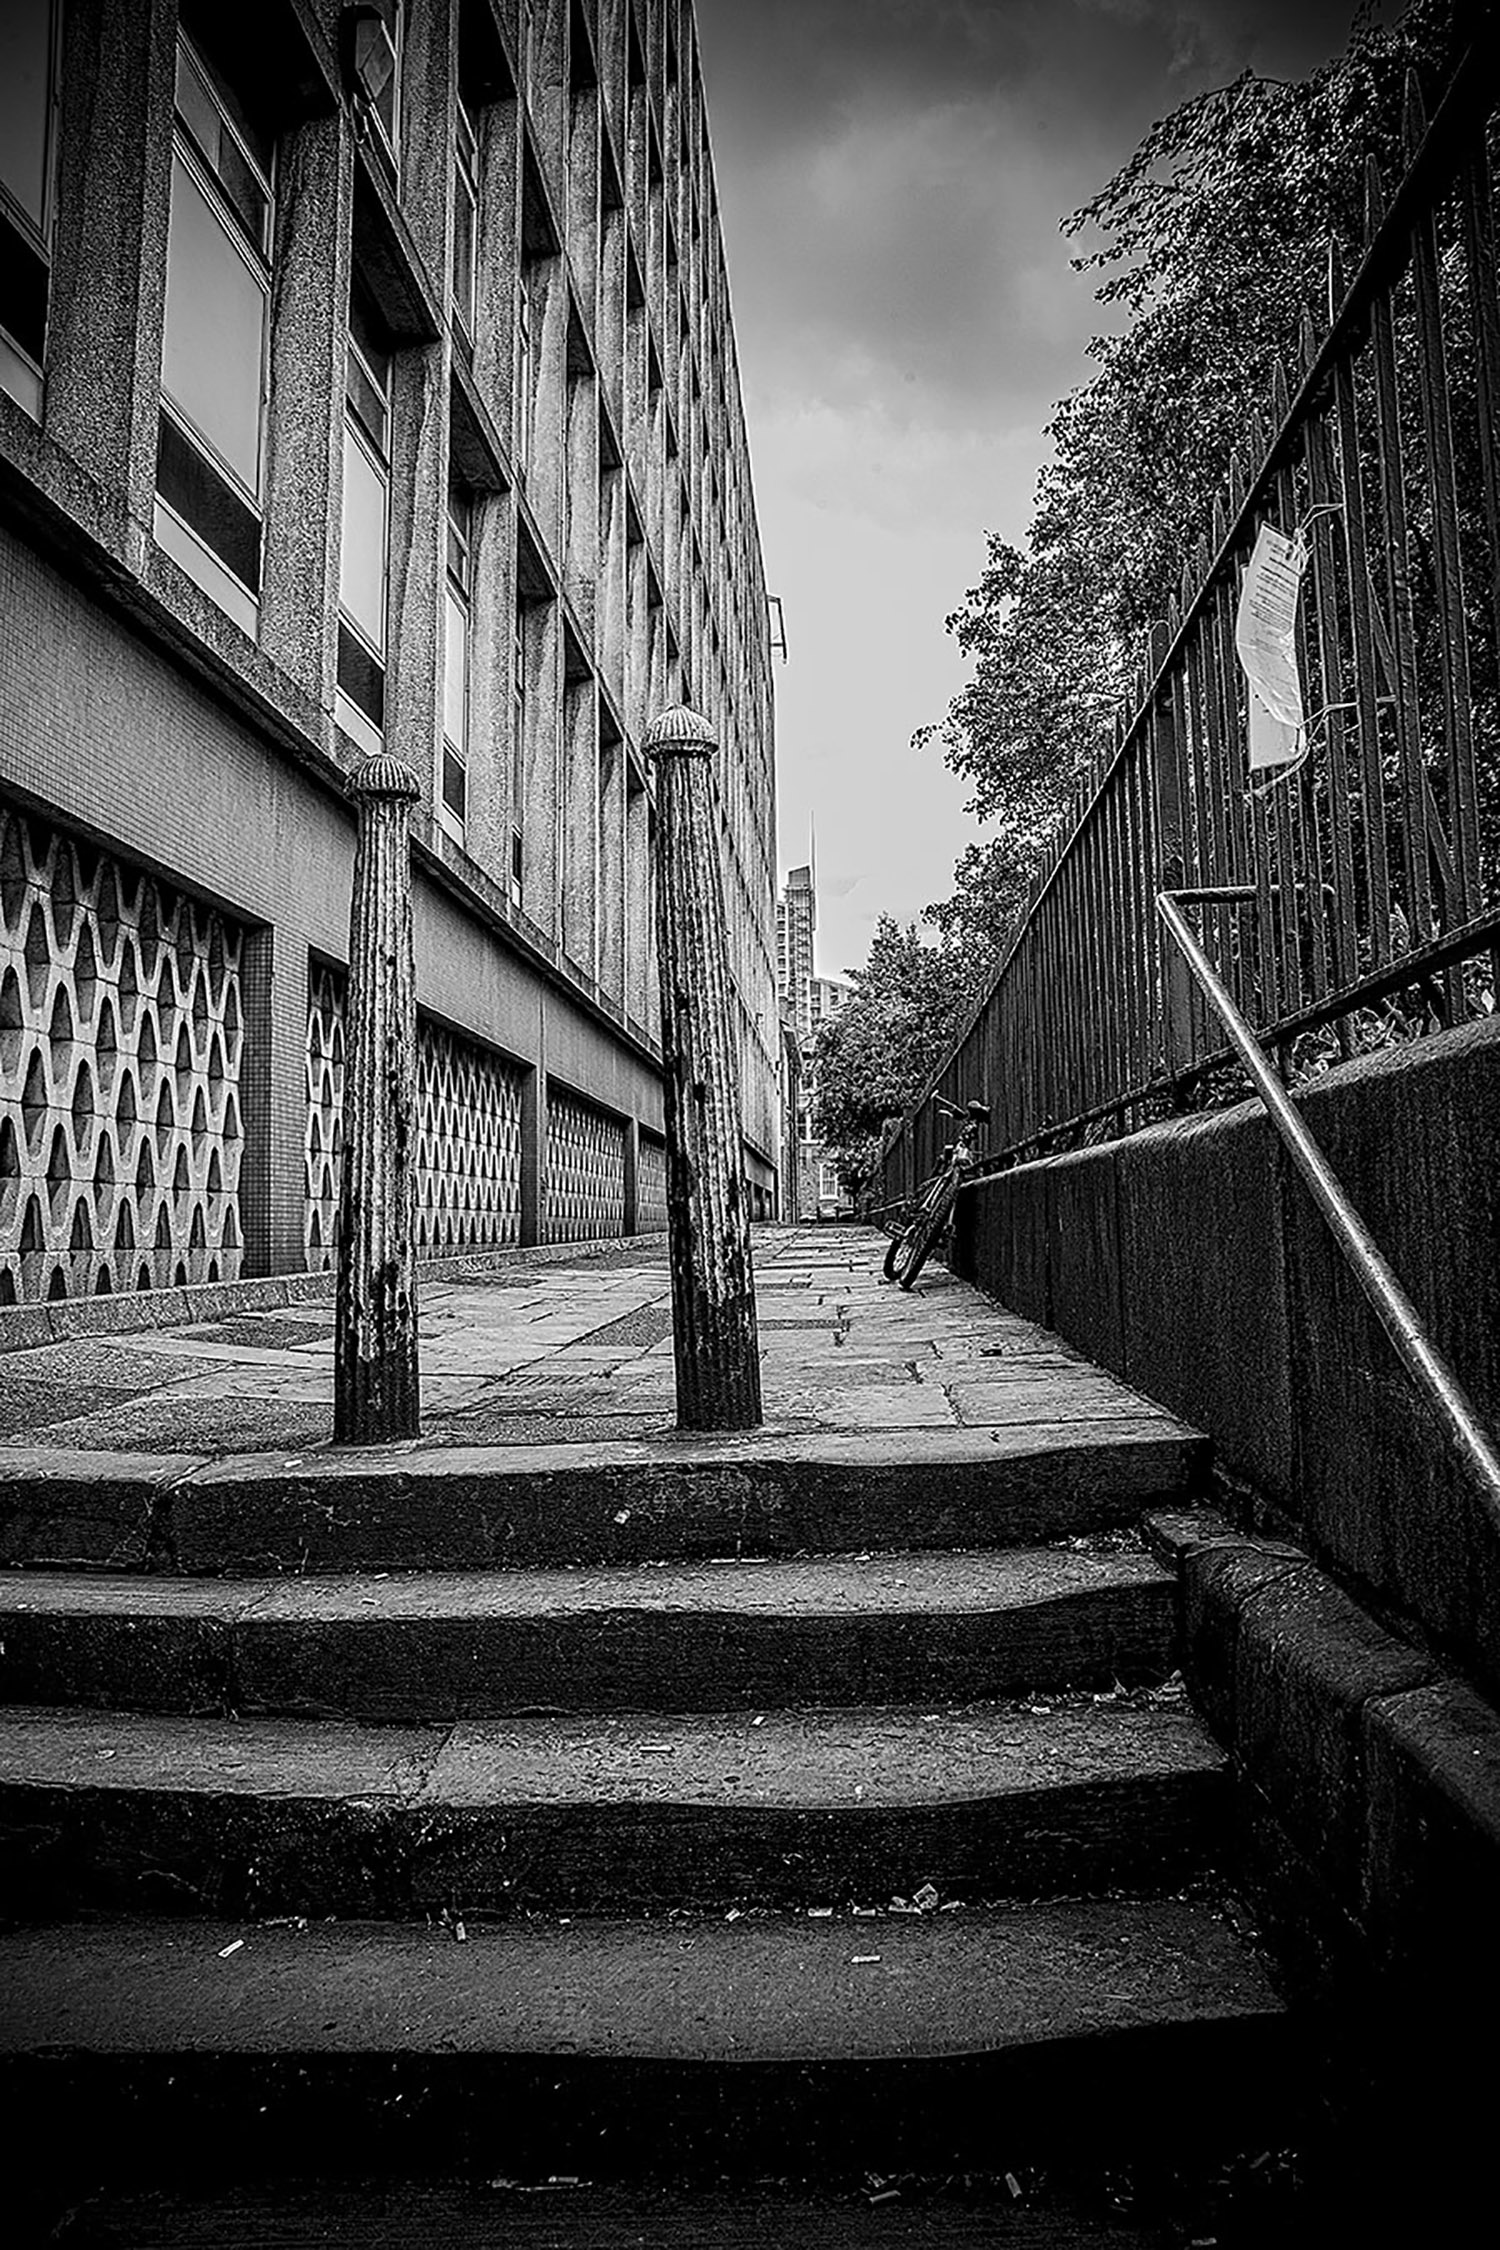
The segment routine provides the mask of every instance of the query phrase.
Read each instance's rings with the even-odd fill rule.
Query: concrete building
[[[795,1037],[799,1053],[795,1099],[787,1114],[794,1122],[796,1158],[787,1175],[796,1181],[794,1217],[833,1216],[849,1203],[838,1180],[837,1169],[812,1131],[812,1108],[816,1093],[816,1042],[819,1029],[852,997],[853,987],[847,980],[819,976],[815,969],[816,889],[812,865],[790,869],[776,908],[778,989],[784,1022]]]
[[[790,1010],[792,1024],[805,1050],[811,1041],[811,985],[814,973],[816,918],[816,894],[813,868],[809,865],[790,870],[776,905],[777,978],[779,997]]]
[[[637,747],[654,711],[688,700],[717,727],[716,796],[743,1064],[743,1159],[756,1216],[777,1203],[781,1045],[773,949],[773,726],[764,587],[690,0],[267,0],[241,11],[181,0],[10,0],[0,110],[0,1301],[223,1279],[327,1263],[336,1198],[352,816],[342,781],[366,751],[387,748],[414,766],[425,791],[413,821],[420,1054],[419,1239],[426,1252],[660,1227],[664,1176],[652,921],[653,783]]]

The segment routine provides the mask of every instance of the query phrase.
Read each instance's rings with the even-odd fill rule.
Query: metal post
[[[341,1190],[338,1232],[333,1435],[338,1443],[371,1444],[418,1435],[420,1421],[416,1283],[411,1224],[415,1146],[416,1023],[410,882],[409,807],[421,794],[416,774],[394,756],[370,758],[350,783],[359,811],[350,924]]]
[[[738,1055],[721,873],[713,815],[709,761],[718,745],[706,719],[679,706],[661,713],[647,730],[643,746],[658,768],[658,866],[656,923],[665,1083],[668,1221],[678,1426],[698,1430],[754,1428],[762,1421],[759,1357],[748,1213],[741,1165]]]

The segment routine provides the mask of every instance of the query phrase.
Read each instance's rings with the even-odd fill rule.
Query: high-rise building
[[[778,990],[785,1019],[796,1036],[800,1058],[795,1109],[787,1127],[796,1140],[796,1217],[814,1217],[846,1204],[834,1164],[813,1132],[813,1106],[817,1092],[816,1045],[818,1030],[846,1004],[855,989],[846,979],[821,977],[815,971],[816,889],[812,865],[791,869],[776,906]]]
[[[816,924],[816,896],[813,868],[809,865],[790,870],[776,907],[778,993],[790,1005],[794,1026],[805,1048],[812,1038],[811,985],[813,980]]]
[[[7,0],[0,115],[0,1301],[233,1278],[328,1262],[336,1195],[353,816],[344,781],[368,751],[399,755],[422,781],[412,826],[419,1005],[419,1246],[426,1252],[645,1229],[663,1224],[664,1167],[653,938],[654,783],[639,744],[656,710],[690,701],[717,729],[716,812],[743,1067],[742,1147],[753,1213],[775,1207],[779,1154],[772,707],[765,596],[691,0],[259,0]]]

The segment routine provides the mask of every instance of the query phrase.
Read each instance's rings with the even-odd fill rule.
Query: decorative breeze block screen
[[[520,1233],[522,1073],[492,1052],[424,1019],[419,1019],[417,1062],[418,1133],[415,1202],[417,1249],[429,1254],[515,1245]],[[310,968],[306,1078],[307,1084],[305,1246],[309,1271],[329,1268],[335,1246],[342,1139],[346,980],[344,972],[314,963]]]
[[[331,1267],[337,1221],[342,1134],[341,1115],[345,1057],[344,1032],[345,979],[341,972],[310,962],[306,1063],[306,1088],[304,1246],[308,1271],[321,1271]]]
[[[418,1248],[436,1252],[474,1247],[516,1246],[520,1238],[522,1073],[491,1052],[423,1020],[418,1031],[419,1128],[417,1194]]]
[[[625,1230],[626,1131],[623,1122],[553,1085],[548,1098],[544,1240],[549,1243],[618,1236]]]
[[[156,878],[42,821],[0,805],[0,1304],[237,1279],[243,1254],[240,1205],[243,927],[218,910],[175,892]]]
[[[666,1161],[666,1143],[642,1131],[639,1141],[637,1192],[637,1230],[643,1233],[663,1232],[667,1227]]]

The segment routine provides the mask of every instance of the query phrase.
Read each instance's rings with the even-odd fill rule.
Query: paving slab
[[[0,1460],[10,1444],[98,1449],[117,1401],[121,1441],[110,1450],[215,1451],[274,1450],[286,1441],[276,1408],[324,1403],[331,1380],[332,1325],[326,1304],[276,1305],[132,1334],[126,1326],[112,1333],[0,1354]],[[965,1395],[947,1417],[984,1418],[983,1392],[1001,1372],[984,1360],[1021,1360],[1037,1399],[1055,1388],[1058,1421],[1086,1398],[1128,1397],[1046,1335],[949,1275],[937,1274],[915,1294],[898,1293],[878,1278],[884,1236],[861,1228],[833,1255],[797,1229],[761,1229],[755,1247],[769,1424],[778,1420],[780,1389],[813,1382],[826,1392],[880,1389],[878,1378],[907,1392],[914,1362],[952,1363]],[[604,1384],[670,1376],[670,1306],[663,1246],[622,1245],[623,1271],[602,1267],[594,1244],[509,1274],[498,1261],[489,1272],[431,1282],[423,1289],[421,1322],[428,1419],[439,1426],[469,1380],[546,1379],[585,1367]],[[824,1403],[823,1428],[900,1427],[900,1404],[878,1405],[866,1396]],[[924,1429],[934,1408],[931,1398],[905,1400],[911,1429]],[[321,1442],[318,1433],[299,1429],[295,1442]],[[1141,1401],[1137,1410],[1176,1428]],[[861,1373],[839,1382],[840,1363]]]

